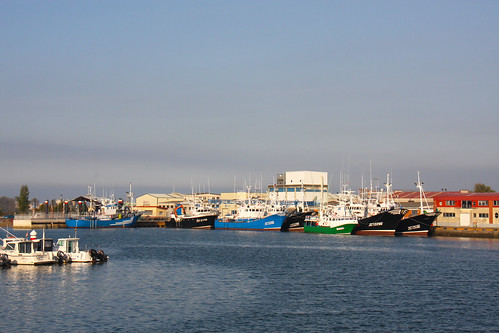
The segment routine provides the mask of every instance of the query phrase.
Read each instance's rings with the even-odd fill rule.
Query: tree
[[[20,194],[16,198],[18,205],[18,211],[21,213],[27,213],[29,210],[29,203],[30,205],[29,196],[29,190],[27,185],[22,185],[20,189]]]
[[[478,184],[475,184],[474,192],[478,193],[495,192],[490,186],[487,186],[481,183],[476,183]]]
[[[1,197],[0,198],[0,215],[9,214],[14,214],[16,206],[15,201],[13,198],[10,198],[3,196]]]

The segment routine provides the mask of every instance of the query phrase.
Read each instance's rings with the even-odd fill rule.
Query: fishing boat
[[[364,218],[358,220],[358,224],[352,229],[352,234],[359,235],[388,235],[393,236],[398,225],[404,216],[407,212],[407,210],[399,208],[401,209],[393,209],[382,211],[374,215]]]
[[[348,216],[346,215],[342,216],[334,214],[331,209],[323,209],[325,210],[320,210],[318,215],[310,215],[306,220],[304,227],[304,232],[307,233],[335,234],[350,234],[355,226],[357,226],[358,222],[357,218],[352,215]]]
[[[355,226],[357,226],[358,220],[356,215],[352,211],[350,205],[352,202],[352,192],[350,191],[343,190],[342,194],[350,194],[348,195],[340,195],[340,202],[336,205],[328,205],[322,204],[325,200],[321,200],[321,206],[317,214],[311,215],[307,217],[304,227],[304,232],[309,233],[334,234],[350,234]]]
[[[304,228],[305,222],[314,212],[313,210],[309,210],[303,211],[299,209],[287,213],[284,221],[281,227],[281,231],[285,232],[288,231],[294,231],[303,232]]]
[[[358,225],[353,228],[352,234],[359,235],[387,235],[394,236],[397,227],[402,219],[409,210],[398,208],[394,201],[391,189],[390,175],[387,173],[386,192],[386,196],[383,198],[377,193],[368,199],[365,205],[365,216],[358,219]]]
[[[440,214],[440,212],[435,212],[431,206],[429,205],[425,194],[423,189],[419,170],[418,172],[418,180],[415,184],[419,191],[420,197],[420,203],[419,214],[402,219],[396,228],[395,235],[400,236],[428,236],[430,227],[435,220]]]
[[[80,215],[66,219],[66,225],[70,228],[117,228],[134,227],[142,214],[133,212],[133,194],[131,184],[130,185],[130,191],[126,193],[130,201],[129,202],[129,206],[125,206],[120,198],[117,202],[113,196],[110,198],[103,199],[95,205],[99,207],[91,207],[91,212],[88,214]],[[94,204],[91,193],[89,193],[90,198],[90,204]]]
[[[135,227],[136,223],[140,216],[140,214],[119,214],[115,215],[109,215],[87,216],[79,218],[74,218],[66,219],[66,223],[67,227],[72,228],[100,228]]]
[[[280,231],[286,216],[285,211],[285,207],[275,202],[267,202],[259,200],[252,200],[250,197],[250,188],[248,187],[247,201],[240,203],[234,216],[226,217],[223,219],[217,219],[215,222],[215,229],[238,230]]]
[[[183,228],[206,229],[214,229],[215,221],[220,213],[202,200],[198,200],[196,195],[193,192],[193,200],[185,202],[185,204],[179,204],[173,211],[171,215],[170,220],[165,222],[165,227],[176,228]]]
[[[46,242],[36,239],[36,232],[32,230],[30,238],[17,237],[9,232],[8,233],[7,237],[2,239],[2,248],[0,249],[0,253],[4,258],[6,255],[11,265],[50,265],[59,262],[58,258],[54,255],[51,242],[45,249]]]
[[[305,190],[302,183],[301,192],[301,202],[296,201],[295,199],[294,206],[287,207],[286,212],[286,217],[281,227],[281,231],[285,232],[290,231],[299,232],[303,232],[306,219],[317,211],[312,209],[305,204]],[[277,193],[277,189],[274,189],[273,193]]]

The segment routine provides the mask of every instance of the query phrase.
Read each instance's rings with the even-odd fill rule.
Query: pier
[[[454,226],[450,227],[440,226],[436,226],[431,228],[430,227],[429,236],[457,237],[480,238],[499,238],[499,228],[494,228],[472,227],[458,227]]]
[[[64,216],[55,216],[51,217],[41,216],[16,216],[15,219],[0,219],[0,226],[16,229],[52,229],[67,228]],[[480,238],[499,239],[499,228],[489,227],[478,227],[446,226],[439,225],[431,227],[429,231],[429,236],[448,237],[457,237]],[[137,223],[137,228],[164,228],[166,225],[166,220],[157,218],[140,218]]]

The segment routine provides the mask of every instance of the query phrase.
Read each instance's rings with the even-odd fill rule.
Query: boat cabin
[[[78,239],[76,238],[63,238],[58,240],[57,245],[59,249],[60,250],[66,253],[75,253],[79,252],[79,248]]]

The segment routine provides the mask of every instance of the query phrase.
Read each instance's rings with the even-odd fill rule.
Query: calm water
[[[126,331],[269,332],[365,331],[396,332],[436,331],[441,332],[484,332],[499,331],[499,241],[449,238],[407,238],[356,236],[316,235],[297,233],[154,229],[78,230],[82,245],[104,249],[111,261],[101,265],[78,264],[41,267],[15,267],[0,270],[2,310],[2,327],[15,331],[36,330],[94,332]],[[55,238],[68,236],[71,230],[48,230],[46,236]]]

